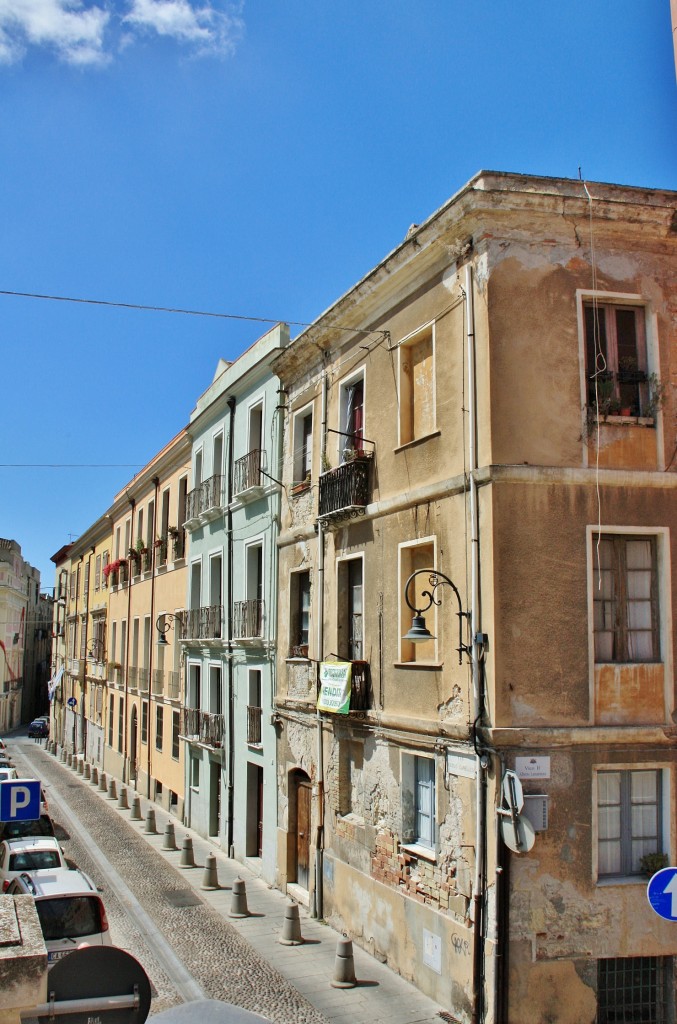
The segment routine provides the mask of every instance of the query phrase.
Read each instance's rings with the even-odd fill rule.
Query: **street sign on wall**
[[[652,876],[647,887],[647,898],[652,909],[661,917],[669,921],[677,921],[677,867],[667,867],[660,870]]]
[[[0,821],[4,822],[36,820],[40,818],[41,784],[39,780],[10,780],[0,782]]]

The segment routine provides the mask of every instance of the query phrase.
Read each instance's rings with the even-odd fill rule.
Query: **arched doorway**
[[[309,885],[312,791],[311,780],[305,772],[296,768],[289,775],[289,825],[290,841],[289,848],[290,858],[288,880],[308,889]]]

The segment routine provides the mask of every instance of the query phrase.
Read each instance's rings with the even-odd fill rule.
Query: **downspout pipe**
[[[234,826],[234,703],[233,654],[232,638],[233,634],[233,527],[232,510],[234,457],[234,435],[236,400],[232,395],[228,400],[229,414],[228,464],[227,485],[227,625],[228,649],[227,667],[228,689],[228,763],[227,786],[227,821],[226,846],[229,858],[234,856],[233,830]]]
[[[128,597],[126,643],[127,648],[126,655],[125,684],[124,732],[122,776],[122,782],[127,784],[128,780],[129,759],[128,740],[129,702],[128,697],[128,679],[130,638],[132,625],[131,618],[131,592],[132,588],[131,571],[129,564],[129,551],[124,556],[127,560],[127,591]],[[128,497],[128,501],[131,508],[130,549],[134,543],[134,521],[135,499]]]
[[[159,476],[154,476],[152,480],[154,487],[153,518],[152,524],[147,524],[147,536],[149,533],[151,540],[151,564],[152,568],[151,579],[151,631],[155,630],[155,596],[156,578],[155,569],[156,549],[153,540],[157,535],[156,531],[158,510],[160,480]],[[151,787],[152,755],[152,743],[147,743],[146,798],[150,800]],[[152,666],[153,649],[155,645],[151,644],[151,664]],[[150,716],[150,698],[148,704],[148,713]],[[173,640],[176,644],[176,630]],[[141,712],[143,717],[143,701]],[[152,670],[149,676],[152,680]]]
[[[467,364],[468,368],[468,412],[469,420],[468,445],[471,554],[471,592],[470,599],[471,651],[473,702],[473,738],[476,756],[475,789],[476,820],[475,855],[475,872],[473,888],[473,925],[472,1024],[480,1024],[484,1019],[484,942],[486,887],[485,871],[487,834],[486,809],[486,773],[489,762],[486,753],[480,749],[477,740],[477,730],[482,717],[484,705],[483,678],[480,662],[481,646],[478,642],[480,627],[479,584],[479,525],[476,474],[478,466],[477,449],[476,360],[473,279],[472,265],[468,263],[465,268]]]
[[[323,859],[324,827],[324,779],[323,726],[321,711],[317,710],[316,714],[317,720],[317,819],[315,847],[315,884],[313,898],[312,917],[323,919]],[[317,644],[316,657],[318,664],[323,660],[324,644],[324,537],[323,522],[318,520],[317,544],[318,548],[317,565],[318,575],[317,590],[318,594],[317,605]],[[321,467],[325,465],[326,458],[328,381],[326,371],[323,371],[321,389]]]

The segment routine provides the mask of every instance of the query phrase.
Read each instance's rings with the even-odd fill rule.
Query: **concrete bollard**
[[[249,916],[246,894],[246,887],[243,879],[238,878],[233,881],[232,888],[232,892],[231,907],[229,913],[229,917],[238,918],[243,918]]]
[[[108,799],[114,800],[117,799],[117,795],[116,784],[115,779],[110,778],[108,788]]]
[[[132,806],[130,818],[133,820],[140,820],[142,819],[140,803],[140,799],[138,795],[135,795],[132,802]]]
[[[157,834],[155,812],[153,808],[149,808],[146,815],[144,831],[145,834]]]
[[[118,808],[123,809],[129,809],[127,791],[125,787],[121,787],[118,799]]]
[[[107,792],[107,782],[105,773],[101,771],[99,779],[99,784],[98,789],[102,792]]]
[[[69,767],[72,767],[73,761],[73,757],[72,753],[69,752],[67,756],[66,762]]]
[[[216,860],[214,853],[209,853],[207,856],[201,885],[201,889],[210,891],[219,889],[220,887],[218,880]]]
[[[165,827],[162,850],[167,851],[176,851],[178,848],[175,839],[175,830],[172,822],[168,822]]]
[[[62,763],[66,763],[67,759],[67,753],[64,747],[63,749],[62,747],[60,755],[60,760]]]
[[[279,943],[285,945],[298,945],[303,944],[304,940],[301,935],[299,911],[298,905],[292,901],[289,901],[286,906],[282,932],[279,939]]]
[[[179,864],[179,868],[194,868],[195,865],[192,840],[190,836],[186,835],[183,840]]]
[[[348,988],[355,987],[357,983],[355,974],[352,941],[346,938],[342,938],[338,940],[335,962],[334,975],[330,983],[331,987],[338,988]]]
[[[84,761],[82,758],[78,758],[76,769],[78,775],[84,775]]]
[[[84,766],[83,776],[85,780],[90,780],[91,776],[91,767],[88,761]]]
[[[90,782],[94,785],[98,785],[98,768],[94,765],[91,770]]]

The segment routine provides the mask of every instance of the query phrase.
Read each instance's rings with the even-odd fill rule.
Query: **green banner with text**
[[[320,691],[317,703],[317,710],[340,714],[348,714],[350,709],[352,663],[348,662],[340,662],[320,662]]]

